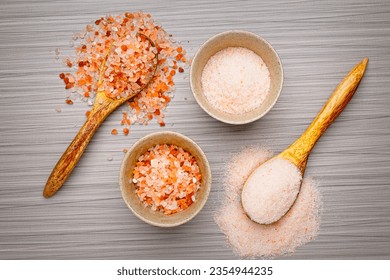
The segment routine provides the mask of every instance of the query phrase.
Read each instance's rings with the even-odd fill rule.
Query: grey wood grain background
[[[0,0],[0,259],[232,259],[237,258],[225,244],[225,238],[212,219],[221,201],[223,193],[222,179],[224,164],[231,152],[239,151],[242,146],[261,143],[268,145],[276,151],[281,151],[300,135],[324,103],[341,78],[363,57],[368,56],[370,60],[366,74],[356,94],[347,108],[316,146],[308,163],[307,174],[318,178],[323,198],[323,208],[320,234],[316,240],[298,249],[289,259],[390,259],[390,4],[389,0],[327,1],[230,1],[208,1],[202,0],[180,1],[50,1]],[[137,10],[149,12],[184,45],[191,57],[204,41],[218,32],[235,29],[252,31],[266,38],[277,50],[283,62],[285,74],[284,88],[277,104],[267,116],[255,123],[243,126],[230,126],[216,121],[203,112],[194,100],[189,86],[188,71],[177,79],[176,95],[166,113],[166,128],[154,124],[132,127],[130,136],[111,136],[110,132],[120,121],[120,111],[110,116],[95,136],[79,164],[61,191],[51,199],[44,199],[41,194],[47,178],[53,167],[84,121],[85,104],[64,105],[65,90],[57,74],[65,70],[55,58],[54,48],[61,48],[61,58],[69,54],[69,42],[74,32],[81,30],[88,23],[103,15]],[[189,223],[174,229],[161,229],[147,225],[131,214],[122,200],[117,181],[124,147],[128,147],[147,133],[171,129],[193,138],[204,150],[210,161],[214,178],[210,198],[202,212]],[[61,113],[55,113],[55,106],[63,107]],[[114,161],[106,161],[112,155]]]

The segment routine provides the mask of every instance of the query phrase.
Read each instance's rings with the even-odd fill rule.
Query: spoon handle
[[[340,83],[336,88],[326,103],[311,124],[301,136],[300,138],[296,140],[293,144],[280,154],[281,157],[286,158],[290,160],[304,172],[306,165],[307,159],[311,151],[315,144],[321,136],[332,123],[336,119],[346,106],[353,96],[364,74],[368,62],[368,58],[364,58],[361,62],[358,63]]]
[[[48,179],[42,195],[47,198],[52,196],[60,189],[75,167],[85,150],[88,144],[98,128],[108,115],[118,106],[117,102],[107,99],[103,99],[103,104],[95,104],[88,118],[59,160],[55,166]]]

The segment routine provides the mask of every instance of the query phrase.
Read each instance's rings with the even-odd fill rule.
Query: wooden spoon
[[[294,203],[298,195],[309,155],[315,144],[321,136],[343,110],[351,99],[355,92],[364,74],[368,62],[368,58],[364,58],[361,62],[356,65],[346,77],[342,80],[321,110],[311,124],[301,136],[290,146],[282,152],[255,169],[245,183],[242,192],[242,204],[245,212],[252,220],[260,224],[270,224],[276,222],[285,215]],[[283,159],[289,161],[301,176],[291,180],[298,180],[297,185],[297,190],[290,193],[286,191],[283,198],[281,193],[275,195],[273,200],[267,197],[261,198],[262,202],[270,205],[261,206],[252,204],[257,200],[252,198],[259,194],[257,186],[260,178],[267,176],[273,172],[269,162],[276,159]],[[291,174],[278,174],[271,175],[278,180],[284,176],[290,176]],[[284,206],[278,206],[278,199],[283,199],[288,202],[279,203]],[[267,172],[263,172],[262,168],[267,168]],[[284,190],[291,187],[286,185]],[[291,196],[286,198],[286,194]],[[268,185],[268,182],[263,183]]]
[[[142,86],[140,90],[136,92],[130,93],[125,97],[118,99],[107,97],[103,89],[97,92],[95,101],[91,111],[86,121],[59,160],[55,166],[48,179],[42,195],[47,198],[51,197],[60,189],[75,167],[82,155],[91,139],[99,127],[108,116],[117,108],[134,97],[140,92],[147,87],[154,77],[156,72],[158,61],[157,51],[153,59],[154,69],[148,82]],[[99,74],[98,89],[102,83],[102,79],[106,61],[109,54],[109,51],[105,57],[99,71]],[[136,34],[139,36],[144,36],[150,43],[153,48],[157,48],[154,43],[150,38],[143,34]]]

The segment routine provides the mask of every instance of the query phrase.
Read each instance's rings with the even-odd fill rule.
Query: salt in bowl
[[[203,44],[197,52],[192,62],[190,73],[190,83],[193,94],[197,102],[204,111],[214,118],[220,121],[231,124],[244,124],[252,122],[259,119],[269,112],[276,102],[280,94],[283,83],[283,70],[281,61],[277,53],[269,43],[258,35],[244,31],[238,31],[234,30],[221,33],[212,37]],[[241,47],[249,49],[261,57],[267,66],[270,73],[270,92],[260,106],[251,111],[240,114],[230,114],[217,109],[210,104],[203,93],[201,80],[203,70],[209,59],[218,52],[229,47]]]
[[[201,149],[194,141],[183,135],[175,132],[165,131],[150,134],[139,140],[130,148],[124,157],[120,171],[119,183],[123,199],[129,208],[138,218],[151,225],[162,227],[174,227],[186,223],[196,216],[206,203],[210,191],[212,178],[209,164],[205,155]],[[196,201],[183,211],[174,214],[168,215],[153,210],[149,207],[145,207],[135,193],[136,188],[132,180],[132,172],[140,156],[146,152],[150,148],[158,144],[172,144],[181,147],[195,157],[202,176],[200,189],[196,192]]]

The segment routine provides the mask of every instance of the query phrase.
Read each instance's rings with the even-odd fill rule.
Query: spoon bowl
[[[293,205],[298,195],[310,153],[317,141],[344,109],[353,96],[364,74],[369,58],[365,58],[358,63],[340,83],[336,88],[326,103],[311,124],[301,136],[290,146],[285,150],[271,159],[264,163],[254,170],[247,180],[242,191],[242,206],[248,217],[255,222],[262,224],[271,224],[281,219]]]

